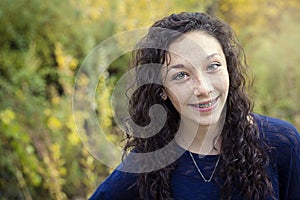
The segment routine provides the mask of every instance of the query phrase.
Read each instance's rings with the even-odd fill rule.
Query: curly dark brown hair
[[[163,128],[154,136],[147,138],[138,138],[133,136],[133,134],[127,134],[126,143],[124,148],[125,152],[133,148],[139,152],[151,152],[163,147],[173,140],[180,123],[180,115],[176,110],[169,99],[163,101],[160,94],[163,90],[163,85],[151,81],[160,77],[160,69],[148,67],[138,67],[144,64],[155,63],[162,65],[170,61],[170,56],[167,50],[171,43],[185,33],[193,31],[202,31],[216,38],[220,43],[226,58],[230,83],[226,106],[227,106],[225,123],[221,135],[221,162],[217,169],[221,178],[218,182],[221,189],[222,199],[230,199],[233,189],[236,188],[240,190],[245,199],[264,199],[267,194],[272,196],[273,190],[272,185],[265,169],[269,163],[268,151],[268,147],[263,141],[254,120],[249,120],[250,118],[253,106],[246,93],[246,59],[242,48],[235,36],[233,31],[230,26],[218,19],[203,13],[190,13],[184,12],[177,14],[173,14],[154,23],[149,30],[147,35],[141,40],[137,46],[130,69],[136,69],[136,82],[139,82],[142,86],[135,90],[130,99],[130,114],[134,123],[143,126],[149,124],[150,118],[148,113],[151,106],[155,104],[161,104],[167,112],[167,119]],[[172,193],[170,185],[170,176],[176,165],[176,160],[175,162],[161,169],[147,173],[140,173],[136,185],[139,188],[140,199],[172,199]],[[145,81],[150,84],[141,84]]]

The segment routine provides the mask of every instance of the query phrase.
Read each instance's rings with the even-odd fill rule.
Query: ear
[[[160,96],[163,100],[167,100],[167,95],[165,89],[162,89],[162,93],[161,91]]]

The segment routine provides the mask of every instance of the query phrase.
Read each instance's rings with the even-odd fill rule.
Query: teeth
[[[217,100],[213,100],[213,101],[208,102],[210,103],[202,104],[198,104],[197,107],[202,108],[207,108],[213,105],[216,101]]]
[[[206,104],[199,104],[198,107],[201,108],[206,108],[211,106],[212,104],[212,102],[210,102]]]

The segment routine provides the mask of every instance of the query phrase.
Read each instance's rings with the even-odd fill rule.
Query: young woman
[[[182,154],[174,161],[158,169],[137,173],[124,172],[122,164],[100,185],[90,199],[176,199],[180,200],[201,199],[300,199],[300,136],[296,129],[290,124],[281,120],[252,113],[252,105],[245,92],[245,64],[243,50],[235,38],[232,29],[225,23],[217,19],[202,13],[179,13],[166,17],[154,23],[147,34],[140,42],[134,57],[132,67],[136,69],[136,82],[143,82],[147,78],[148,84],[141,85],[132,95],[130,101],[130,112],[133,122],[140,126],[145,126],[150,123],[149,110],[155,104],[161,104],[167,113],[165,124],[159,132],[150,137],[135,137],[135,129],[129,127],[125,151],[144,153],[154,152],[174,141]],[[159,77],[161,84],[151,81]]]

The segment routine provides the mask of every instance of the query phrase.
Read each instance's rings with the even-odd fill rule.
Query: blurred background
[[[103,40],[123,31],[148,27],[155,21],[164,16],[183,11],[199,11],[215,15],[229,23],[234,29],[245,50],[251,74],[255,77],[254,85],[249,92],[253,97],[255,104],[255,112],[287,120],[300,129],[300,47],[300,1],[296,0],[185,0],[167,0],[161,1],[139,0],[52,0],[48,1],[32,0],[0,0],[0,199],[87,199],[97,187],[112,170],[98,161],[84,148],[75,128],[72,112],[72,94],[76,73],[84,59],[93,48]],[[126,69],[129,56],[124,55],[112,63],[105,77],[99,78],[97,99],[98,108],[97,113],[103,129],[111,134],[109,139],[119,145],[121,137],[113,119],[110,104],[110,97],[114,84]]]

